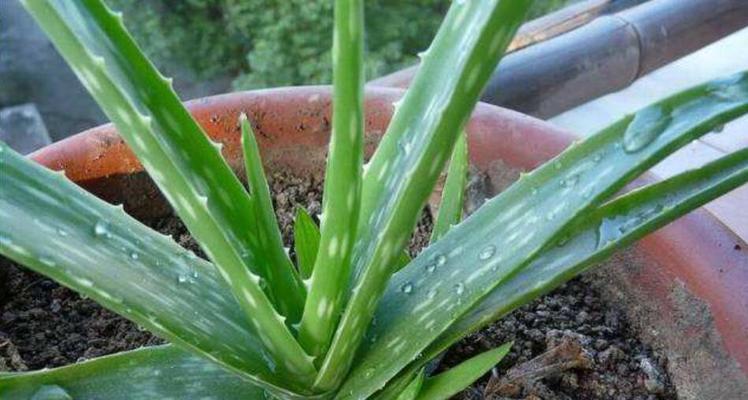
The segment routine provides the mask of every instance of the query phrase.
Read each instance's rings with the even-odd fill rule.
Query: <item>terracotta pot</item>
[[[682,399],[738,399],[748,391],[748,246],[705,210],[698,210],[649,236],[633,248],[618,255],[594,273],[601,290],[619,301],[643,337],[661,348],[670,358],[669,368]],[[318,173],[323,169],[330,126],[330,95],[327,87],[298,87],[229,94],[190,101],[188,107],[210,136],[224,144],[224,155],[238,172],[242,168],[237,119],[240,112],[246,112],[255,125],[266,166],[270,169],[286,169],[298,174]],[[168,207],[133,155],[111,125],[103,125],[39,150],[30,157],[50,168],[65,171],[68,177],[86,189],[111,202],[123,203],[128,211],[138,216],[154,216],[168,212]],[[486,104],[478,104],[468,127],[471,161],[482,192],[492,196],[517,178],[520,171],[530,170],[563,150],[574,137],[534,118]],[[369,87],[367,91],[366,110],[367,152],[371,153],[391,117],[392,105],[403,93],[400,89]]]

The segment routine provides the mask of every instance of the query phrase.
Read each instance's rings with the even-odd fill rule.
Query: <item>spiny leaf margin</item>
[[[236,177],[222,158],[219,149],[213,145],[181,103],[171,87],[171,81],[163,77],[142,53],[124,27],[121,14],[112,13],[100,0],[74,1],[24,0],[23,4],[45,32],[109,118],[114,122],[123,138],[138,156],[145,168],[226,281],[240,306],[248,315],[252,328],[256,330],[283,373],[293,381],[304,382],[314,378],[316,369],[294,338],[260,284],[261,278],[248,269],[248,265],[261,275],[265,267],[253,264],[252,251],[257,243],[245,225],[251,220],[249,198]],[[281,279],[270,281],[271,275],[265,270],[263,278],[268,280],[267,288],[279,291],[275,296],[282,313],[299,306],[287,302],[295,297],[288,293],[302,287],[288,271],[272,275]]]
[[[730,120],[748,112],[748,71],[702,84],[647,107],[634,116],[628,116],[581,143],[571,147],[554,159],[532,172],[493,199],[423,252],[392,279],[376,313],[377,324],[368,331],[369,339],[360,351],[361,356],[343,386],[342,392],[368,395],[379,389],[398,371],[402,369],[453,323],[467,313],[500,284],[525,267],[547,245],[564,240],[563,229],[578,217],[590,211],[634,178],[679,148]],[[625,140],[641,134],[649,136],[645,145],[632,150],[624,147]],[[662,114],[652,112],[653,107],[665,112],[668,124],[651,124],[645,116]],[[472,259],[479,267],[463,268],[464,264]],[[654,136],[646,130],[653,125],[659,130]],[[377,374],[366,374],[375,364]],[[410,290],[406,294],[400,289],[407,286]]]

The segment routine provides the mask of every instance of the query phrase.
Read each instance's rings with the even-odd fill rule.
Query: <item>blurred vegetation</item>
[[[221,76],[233,76],[235,89],[246,89],[292,85],[328,83],[330,79],[330,55],[332,24],[333,0],[107,0],[113,8],[124,11],[126,24],[144,50],[165,73],[173,74],[180,69],[187,68],[201,80]],[[366,74],[371,78],[383,75],[414,63],[416,53],[427,47],[449,5],[449,0],[366,0],[367,46]],[[570,0],[542,0],[535,3],[531,18],[542,15],[570,2]]]

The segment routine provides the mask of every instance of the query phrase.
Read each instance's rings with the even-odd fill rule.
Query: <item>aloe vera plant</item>
[[[726,122],[748,112],[748,71],[694,87],[625,117],[524,177],[462,221],[462,200],[468,164],[466,137],[461,133],[482,88],[532,3],[506,0],[454,1],[430,49],[424,54],[419,74],[397,107],[386,134],[369,163],[363,166],[363,1],[335,1],[333,123],[320,228],[300,209],[295,222],[297,265],[291,261],[283,247],[251,122],[243,115],[239,121],[249,190],[245,189],[207,137],[179,101],[169,83],[142,54],[123,26],[123,19],[98,0],[24,0],[26,6],[115,125],[207,255],[205,261],[108,204],[81,190],[63,176],[35,164],[0,143],[0,253],[85,295],[167,340],[170,344],[108,356],[52,370],[0,374],[0,399],[262,398],[267,395],[285,399],[345,398],[441,399],[451,395],[490,369],[509,350],[509,344],[478,356],[440,375],[426,376],[424,365],[463,337],[555,287],[644,235],[748,181],[748,149],[743,149],[707,165],[630,193],[615,196],[624,185],[682,146]],[[412,260],[403,251],[420,212],[447,163],[449,168],[431,245]]]

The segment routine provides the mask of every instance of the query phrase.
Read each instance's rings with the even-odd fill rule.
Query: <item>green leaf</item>
[[[257,249],[254,253],[256,263],[269,266],[275,271],[285,271],[290,270],[296,276],[296,271],[284,247],[281,233],[276,219],[269,188],[266,178],[254,132],[245,114],[241,113],[239,121],[242,137],[242,146],[248,185],[250,193],[250,204],[254,215],[253,222],[254,234],[258,242]],[[287,310],[288,323],[297,323],[301,317],[302,308],[298,308]],[[304,290],[295,289],[287,291],[290,296],[301,296],[292,302],[299,305],[303,303]]]
[[[159,234],[130,217],[119,207],[112,206],[84,191],[61,174],[48,170],[16,153],[0,141],[0,253],[27,267],[91,298],[106,307],[185,349],[215,361],[280,394],[279,387],[293,384],[283,377],[283,366],[276,366],[265,350],[260,336],[248,329],[252,322],[238,305],[216,267],[180,246],[170,237]]]
[[[507,343],[497,348],[487,351],[469,359],[441,374],[429,378],[425,381],[417,399],[420,400],[434,400],[447,399],[463,390],[489,371],[504,358],[511,348],[512,343]]]
[[[399,270],[403,268],[410,263],[412,259],[411,259],[410,255],[407,250],[403,250],[400,254],[400,256],[396,259],[395,264],[395,270]]]
[[[621,249],[692,210],[744,184],[748,179],[748,150],[741,150],[698,169],[687,172],[629,193],[599,208],[571,226],[568,232],[573,232],[562,246],[552,245],[525,269],[497,288],[467,315],[455,323],[426,350],[422,358],[408,366],[396,380],[399,381],[418,371],[430,357],[438,355],[466,335],[479,329],[500,318],[526,303],[550,291],[605,259],[617,249]],[[619,232],[620,236],[603,246],[600,240],[601,228],[604,224],[604,232]]]
[[[397,398],[397,400],[415,400],[421,390],[424,381],[425,375],[424,371],[421,370],[413,377],[409,384],[405,387]]]
[[[396,377],[386,383],[387,385],[370,397],[375,400],[396,400],[400,394],[408,387],[417,376],[419,374],[423,375],[429,367],[424,367],[425,363],[421,366],[419,362],[419,368],[411,368],[410,366]],[[428,363],[430,363],[435,360],[429,360]]]
[[[249,197],[220,154],[219,146],[210,141],[181,103],[171,87],[171,81],[163,77],[140,51],[122,24],[122,15],[112,13],[100,0],[76,1],[24,0],[23,4],[40,25],[128,144],[139,158],[145,168],[228,284],[239,305],[252,322],[251,326],[259,332],[273,358],[283,364],[290,380],[305,382],[317,373],[312,361],[298,344],[270,299],[276,299],[281,313],[290,316],[299,305],[294,303],[293,291],[302,290],[301,281],[296,281],[291,271],[269,270],[269,266],[255,263],[253,255],[258,243],[248,227],[252,220]],[[268,294],[263,292],[262,279],[267,281]]]
[[[464,194],[467,182],[469,162],[468,156],[467,139],[466,134],[463,132],[458,139],[452,154],[439,208],[437,217],[434,224],[430,241],[431,243],[435,242],[449,230],[453,225],[457,225],[462,219],[464,199]]]
[[[596,208],[599,203],[613,195],[627,183],[679,148],[724,123],[748,112],[748,71],[734,76],[700,85],[657,103],[632,116],[628,116],[581,143],[571,147],[554,159],[524,177],[453,229],[393,277],[376,313],[377,324],[372,326],[367,335],[377,340],[367,342],[360,351],[361,355],[341,390],[359,395],[369,395],[413,360],[454,322],[469,312],[497,287],[522,270],[546,247],[564,240],[564,230],[573,220]],[[375,366],[376,374],[365,374]],[[466,269],[466,262],[475,265]]]
[[[514,277],[498,287],[467,315],[455,323],[432,345],[433,349],[446,347],[466,334],[479,329],[489,322],[498,319],[520,306],[550,291],[608,257],[617,249],[621,249],[677,218],[735,188],[748,181],[748,149],[743,149],[697,169],[685,172],[668,179],[628,193],[606,204],[582,218],[567,229],[568,239],[560,243],[550,245],[529,265]]]
[[[34,372],[6,375],[0,373],[0,398],[10,400],[35,399],[43,393],[53,393],[59,397],[42,397],[44,398],[85,400],[90,399],[124,400],[137,399],[194,399],[203,398],[244,400],[249,399],[265,399],[264,390],[211,362],[170,345],[151,347],[99,358],[60,368]]]
[[[336,387],[346,375],[379,300],[394,269],[396,260],[404,247],[457,139],[485,84],[533,1],[454,1],[444,21],[400,107],[396,111],[385,135],[365,172],[357,244],[354,259],[355,277],[352,283],[351,297],[342,316],[330,349],[320,369],[316,387],[326,389]]]
[[[294,224],[294,235],[295,251],[300,273],[303,279],[308,279],[312,273],[320,242],[320,234],[319,229],[314,221],[304,208],[297,207]]]
[[[332,130],[325,176],[324,193],[322,208],[320,244],[312,273],[309,292],[300,325],[298,339],[302,346],[315,357],[323,356],[327,350],[345,301],[351,269],[351,254],[356,237],[360,206],[364,124],[363,115],[363,101],[364,75],[363,71],[364,27],[364,0],[335,0],[333,47],[332,51],[333,65],[333,101]]]

